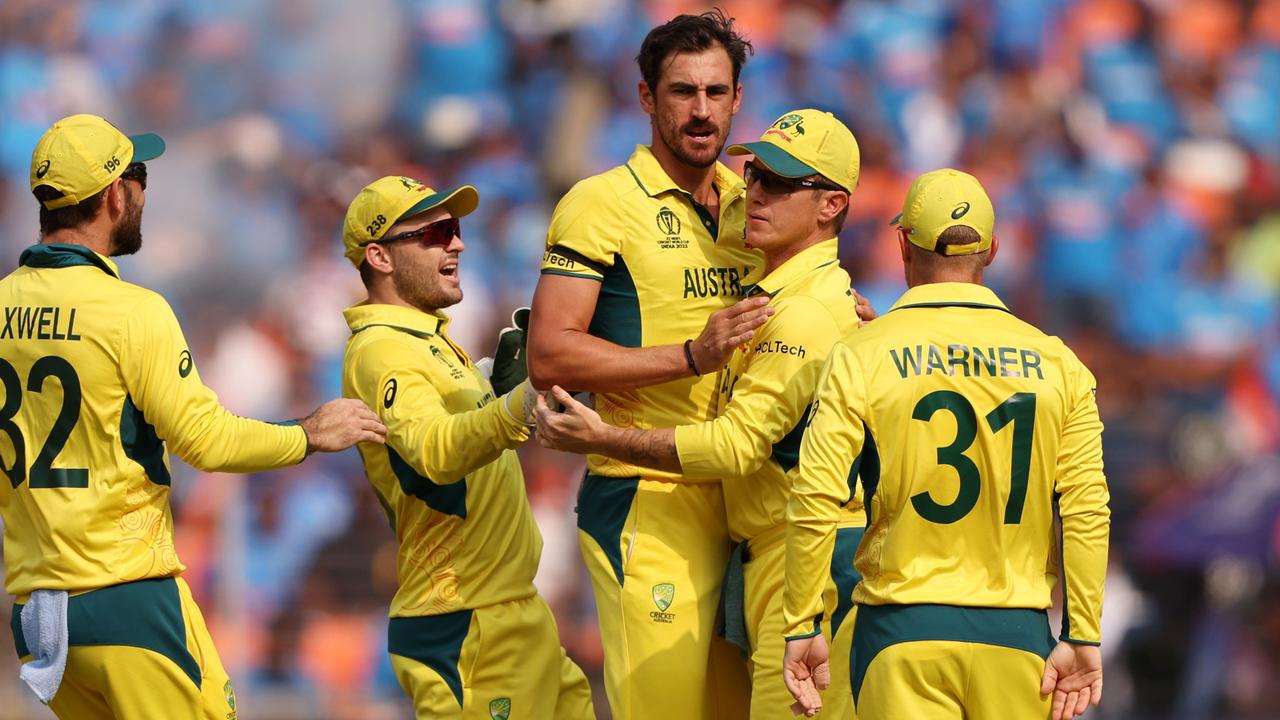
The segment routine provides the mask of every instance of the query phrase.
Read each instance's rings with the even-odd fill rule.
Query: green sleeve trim
[[[544,269],[540,274],[547,275],[557,275],[594,280],[598,282],[603,282],[603,278],[598,276],[586,274],[574,273],[562,270]]]
[[[302,431],[304,442],[304,452],[302,456],[298,461],[300,463],[309,456],[311,445],[309,437],[305,429],[298,420],[294,419],[280,421],[269,421],[269,424],[285,427],[296,426]]]
[[[790,641],[811,638],[821,634],[821,614],[814,619],[814,629],[812,632],[805,634],[785,636],[785,640]]]
[[[1100,647],[1102,642],[1097,642],[1081,640],[1068,637],[1065,634],[1059,637],[1061,641],[1076,645],[1082,645]]]

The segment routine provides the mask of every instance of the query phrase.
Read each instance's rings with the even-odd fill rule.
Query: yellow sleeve
[[[129,315],[120,356],[126,387],[133,402],[169,449],[189,464],[203,471],[254,472],[298,463],[306,456],[307,434],[294,423],[282,425],[239,417],[222,406],[214,392],[202,383],[176,317],[167,302],[158,295],[151,295],[136,306]]]
[[[1068,388],[1072,405],[1064,424],[1058,458],[1055,487],[1062,528],[1062,580],[1064,588],[1064,616],[1061,640],[1084,644],[1097,644],[1101,642],[1100,629],[1104,582],[1107,568],[1110,520],[1109,493],[1103,467],[1101,434],[1103,429],[1096,403],[1096,380],[1086,368],[1076,360],[1076,371]]]
[[[730,400],[724,413],[715,419],[704,423],[675,428],[675,442],[684,475],[691,477],[722,477],[726,485],[726,493],[751,490],[730,488],[729,484],[745,482],[773,453],[774,447],[802,421],[825,360],[832,347],[840,338],[838,327],[825,306],[809,297],[796,297],[777,302],[775,314],[752,341],[754,354],[739,376],[732,376],[727,368],[721,382],[727,384]]]
[[[516,447],[529,438],[529,430],[502,409],[503,398],[498,398],[477,409],[461,413],[451,413],[446,409],[439,389],[434,386],[430,376],[422,368],[422,352],[396,337],[369,341],[349,362],[350,384],[357,397],[378,413],[388,430],[386,444],[420,475],[439,485],[455,483],[467,474],[496,460],[504,450]]]
[[[613,265],[625,235],[625,227],[620,211],[619,200],[605,177],[595,176],[578,182],[558,203],[550,222],[541,270],[542,274],[556,274],[602,280],[607,269]]]
[[[833,348],[819,379],[818,398],[811,411],[801,448],[799,469],[787,509],[786,568],[784,591],[784,635],[791,639],[817,635],[824,608],[822,597],[828,579],[840,507],[852,497],[852,479],[856,476],[865,437],[865,383],[852,351],[844,341]]]

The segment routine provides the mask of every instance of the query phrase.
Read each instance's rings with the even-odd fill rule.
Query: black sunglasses
[[[120,179],[133,180],[139,183],[141,189],[145,191],[147,183],[147,169],[145,163],[141,162],[137,162],[128,164],[125,170],[120,174]]]
[[[759,182],[765,193],[771,195],[778,195],[790,193],[803,189],[816,189],[847,192],[844,188],[826,182],[801,178],[789,178],[778,175],[757,165],[753,161],[748,161],[745,165],[744,178],[748,186]]]
[[[421,243],[427,246],[434,246],[447,247],[455,237],[461,239],[460,219],[451,217],[434,222],[417,229],[373,241],[382,244],[414,239],[420,239]]]

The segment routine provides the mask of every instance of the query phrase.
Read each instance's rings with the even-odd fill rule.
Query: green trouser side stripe
[[[389,463],[403,492],[407,495],[422,500],[430,507],[436,511],[466,519],[467,515],[466,496],[467,491],[465,478],[451,484],[437,484],[427,477],[421,475],[388,444],[384,446],[388,455]]]
[[[388,625],[388,650],[390,654],[398,655],[424,664],[440,675],[457,699],[460,709],[463,702],[462,682],[459,668],[461,649],[468,634],[473,612],[469,609],[440,615],[416,617],[392,617]]]
[[[158,578],[107,587],[68,598],[68,646],[120,646],[137,647],[155,652],[171,660],[190,678],[198,689],[202,683],[202,674],[198,664],[187,648],[185,623],[177,584],[173,578]],[[17,651],[20,658],[31,654],[23,639],[19,614],[23,606],[15,604],[11,621]]]
[[[809,404],[802,412],[796,424],[785,436],[772,446],[771,456],[778,464],[784,473],[788,472],[798,464],[801,444],[806,430],[809,424],[807,419],[813,404]]]
[[[925,641],[949,641],[985,644],[1025,651],[1046,659],[1054,646],[1045,610],[1014,608],[988,608],[922,604],[918,605],[859,605],[857,622],[855,626],[850,661],[851,683],[856,704],[870,663],[879,652],[895,644]]]
[[[135,405],[130,396],[126,396],[121,412],[120,421],[120,440],[123,450],[127,457],[141,465],[150,481],[156,484],[167,486],[171,486],[171,476],[165,461],[166,450],[155,429],[145,418],[141,410]]]
[[[844,619],[852,609],[854,605],[852,596],[854,588],[861,578],[854,566],[854,557],[866,528],[854,527],[837,529],[831,565],[831,575],[837,589],[837,604],[831,616],[832,637],[837,633]]]
[[[629,269],[621,255],[615,254],[614,264],[604,274],[594,313],[588,328],[589,334],[624,347],[640,347],[642,343],[642,330],[641,313],[637,290]]]
[[[576,511],[578,528],[594,539],[609,560],[620,587],[624,581],[620,543],[623,529],[638,489],[639,477],[617,478],[597,476],[587,473],[580,489]]]

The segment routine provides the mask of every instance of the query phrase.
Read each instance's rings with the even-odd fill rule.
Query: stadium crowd
[[[754,139],[783,111],[801,106],[829,110],[850,124],[862,148],[862,174],[841,239],[841,258],[860,292],[885,311],[905,288],[890,220],[914,174],[940,166],[964,168],[982,180],[995,203],[1002,258],[988,281],[1019,315],[1065,338],[1097,376],[1114,525],[1104,624],[1108,692],[1100,718],[1243,718],[1280,716],[1280,442],[1280,0],[746,0],[723,3],[757,48],[743,72],[744,100],[730,140]],[[338,234],[348,199],[375,176],[404,173],[438,188],[473,183],[483,197],[478,211],[464,220],[463,303],[454,309],[453,335],[475,358],[486,354],[513,307],[530,303],[551,208],[574,181],[622,162],[650,132],[636,98],[636,51],[646,30],[674,15],[710,6],[693,0],[300,0],[200,3],[171,0],[6,0],[0,9],[0,264],[6,273],[39,234],[26,176],[32,146],[52,120],[75,111],[102,114],[127,131],[159,131],[170,147],[150,168],[144,254],[120,262],[124,278],[162,292],[177,309],[204,377],[230,409],[247,416],[287,418],[339,392],[345,308],[362,288],[342,253]],[[175,466],[178,543],[190,583],[252,717],[395,718],[405,707],[385,653],[385,608],[395,587],[395,541],[351,451],[262,476],[209,475]],[[598,679],[601,653],[589,583],[577,553],[573,509],[582,461],[528,444],[521,452],[530,495],[546,544],[537,583],[557,614],[565,647]],[[43,717],[17,684],[16,657],[0,648],[0,705]]]

